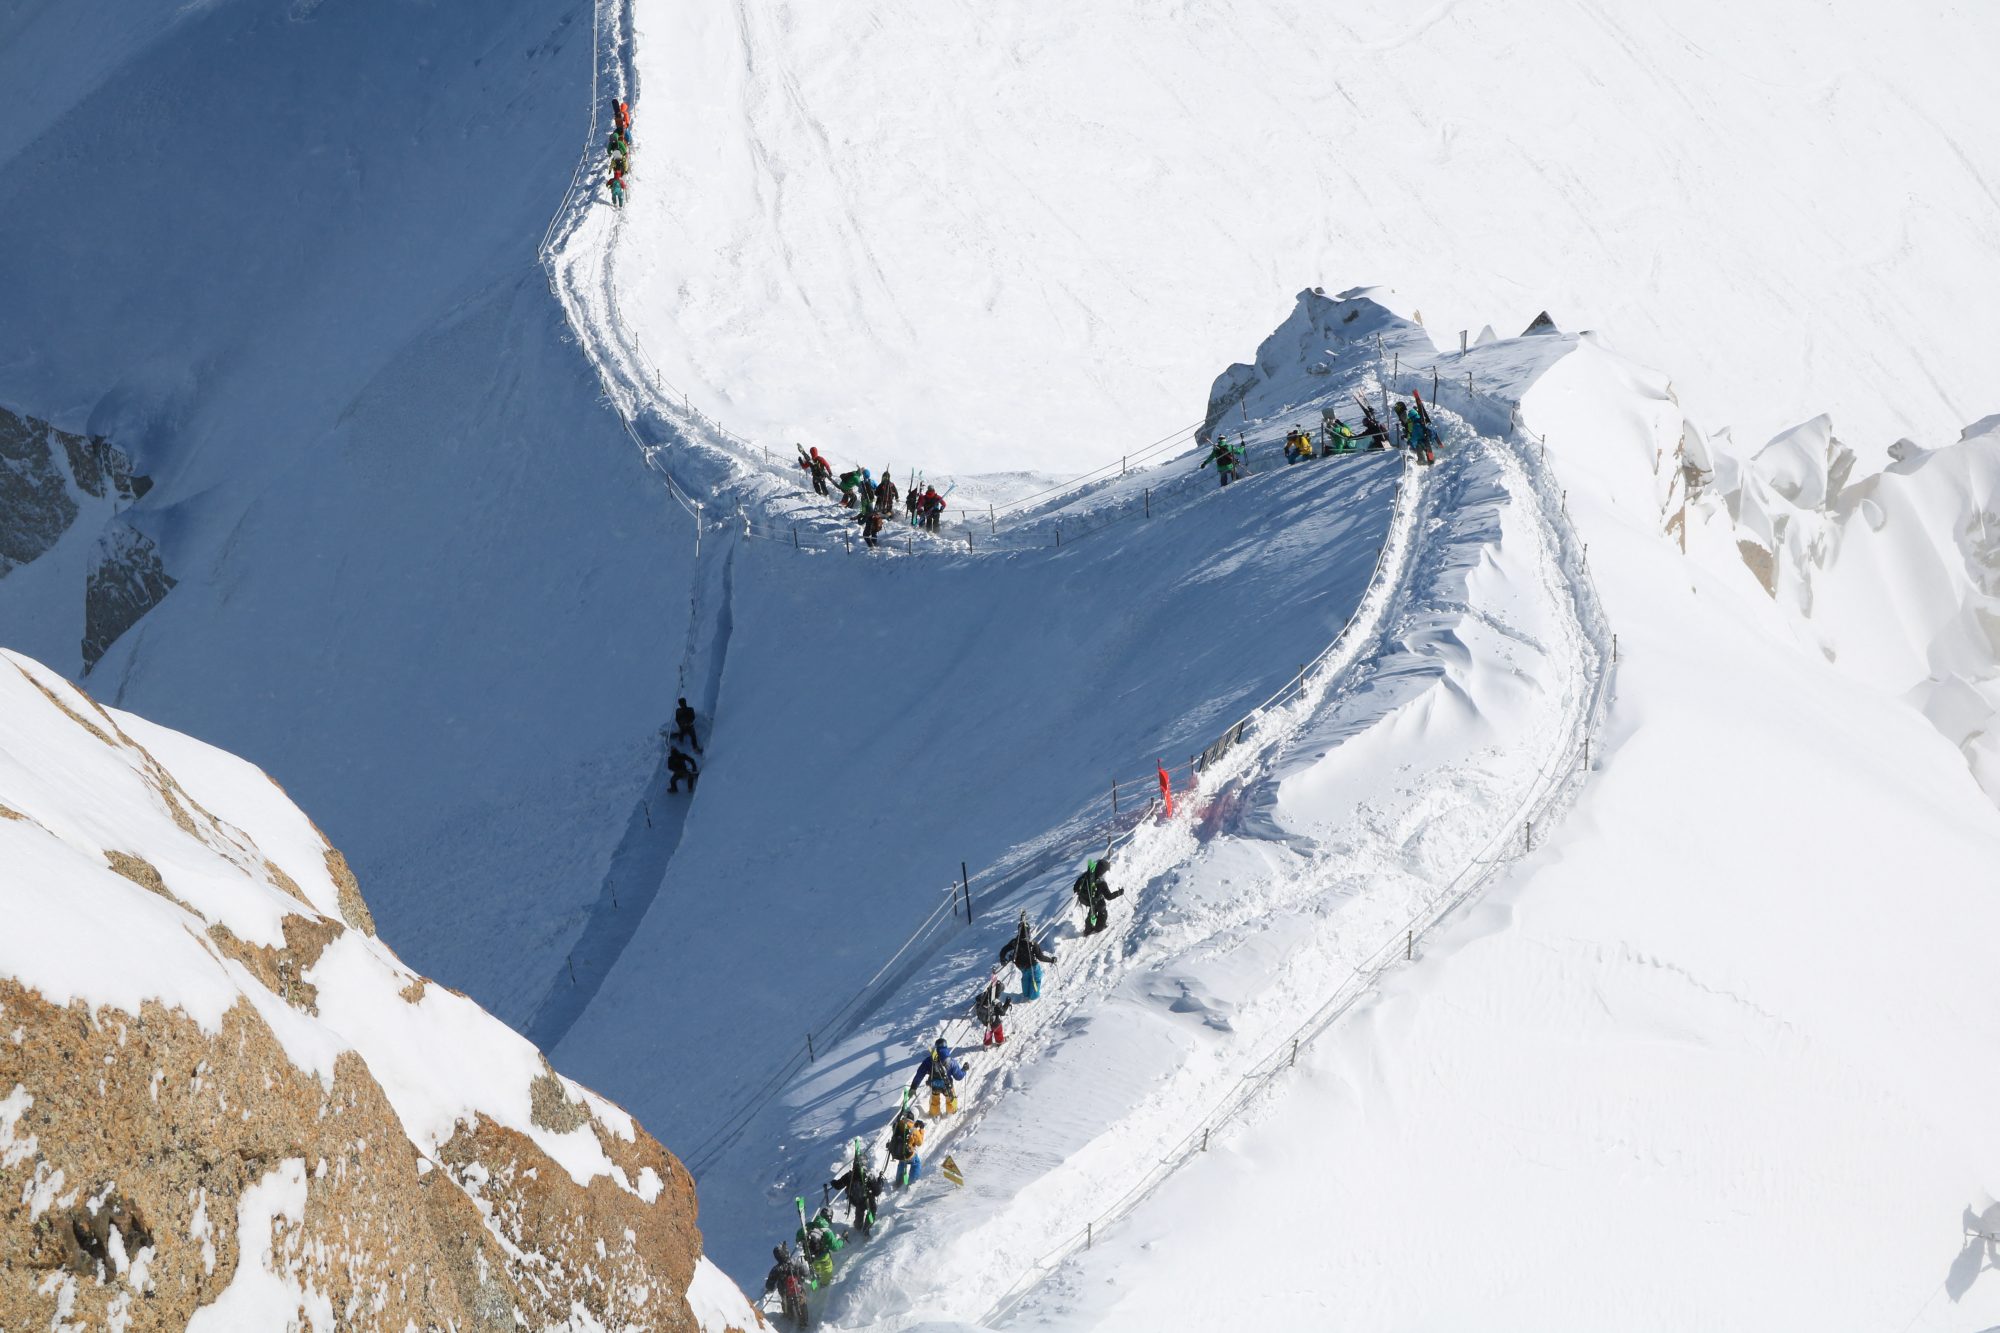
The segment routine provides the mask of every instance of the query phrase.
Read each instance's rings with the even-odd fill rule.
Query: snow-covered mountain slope
[[[1324,1022],[1356,993],[1354,979],[1414,946],[1438,914],[1471,893],[1566,801],[1598,719],[1611,648],[1534,455],[1443,414],[1447,447],[1436,468],[1409,470],[1418,496],[1404,546],[1385,564],[1352,649],[1287,708],[1265,716],[1168,825],[1144,827],[1114,865],[1130,898],[1107,940],[1081,941],[1059,926],[1063,957],[1050,996],[1022,1009],[1007,1048],[975,1053],[968,1108],[935,1126],[929,1160],[950,1151],[969,1177],[963,1191],[933,1180],[896,1202],[890,1234],[855,1257],[827,1307],[841,1326],[894,1328],[1006,1312],[1052,1252],[1087,1244],[1086,1222],[1103,1223],[1159,1177],[1159,1164],[1198,1150],[1200,1132],[1235,1104],[1244,1081],[1287,1062],[1294,1034]],[[1318,382],[1319,397],[1289,403],[1312,411],[1381,389],[1368,362]],[[1339,326],[1343,313],[1369,305],[1306,297],[1300,311]],[[803,1098],[801,1131],[826,1114],[825,1092]],[[1253,409],[1274,407],[1283,387],[1266,380],[1248,399]],[[896,1071],[869,1086],[877,1106],[893,1103]],[[1307,468],[1354,466],[1353,460],[1313,461],[1275,478],[1280,486]],[[835,1054],[861,1066],[868,1052],[859,1046]],[[948,1010],[951,992],[940,987],[930,1011]]]
[[[487,1327],[690,1330],[752,1329],[757,1316],[702,1253],[689,1174],[619,1108],[553,1072],[537,1050],[458,992],[428,983],[385,948],[346,861],[264,773],[240,759],[122,711],[104,709],[40,663],[0,652],[0,1017],[0,1188],[14,1202],[0,1226],[0,1326],[66,1328]]]
[[[773,445],[801,438],[847,458],[967,472],[1022,466],[1070,472],[1181,425],[1189,390],[1256,337],[1301,274],[1366,274],[1397,282],[1444,344],[1490,323],[1509,334],[1548,308],[1566,328],[1599,328],[1648,363],[1672,367],[1683,402],[1701,422],[1759,440],[1818,411],[1831,411],[1869,461],[1899,435],[1943,439],[1980,412],[2000,331],[2000,192],[2000,92],[1985,72],[2000,44],[2000,11],[1950,0],[1780,0],[1749,6],[1717,0],[1302,5],[1281,0],[1166,5],[1140,0],[1037,6],[635,0],[637,155],[613,269],[636,335],[660,370],[697,408]]]
[[[2000,1040],[2000,903],[1989,890],[2000,818],[1923,716],[1806,644],[1730,543],[1671,536],[1684,419],[1665,382],[1586,337],[1534,379],[1480,351],[1463,360],[1497,419],[1517,401],[1522,446],[1545,444],[1618,640],[1616,686],[1603,742],[1569,817],[1326,1039],[1306,1049],[1270,1096],[1032,1296],[1009,1326],[1090,1329],[1231,1326],[1974,1329],[2000,1321],[1995,1266],[2000,1160],[1990,1123],[2000,1084],[1984,1052]],[[1882,508],[1923,503],[1908,476],[1890,476],[1868,493],[1906,492]],[[1882,579],[1902,577],[1907,557],[1871,560]],[[1936,606],[1907,622],[1923,644]]]
[[[157,484],[110,523],[152,542],[174,589],[115,644],[88,677],[98,694],[245,755],[277,775],[356,861],[387,935],[421,969],[468,990],[509,1022],[526,1023],[559,973],[646,790],[687,643],[692,532],[653,486],[548,293],[535,251],[576,159],[590,112],[590,6],[520,0],[473,9],[232,1],[168,10],[127,0],[35,0],[0,24],[0,406],[120,449]],[[0,575],[0,621],[7,639],[76,679],[101,517],[93,509],[53,551]]]

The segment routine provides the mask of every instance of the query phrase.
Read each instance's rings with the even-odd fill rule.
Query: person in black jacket
[[[1108,900],[1122,896],[1124,891],[1110,888],[1104,877],[1104,872],[1110,863],[1108,858],[1090,860],[1085,870],[1073,884],[1073,893],[1084,909],[1083,933],[1087,935],[1100,932],[1108,926]]]
[[[694,792],[699,770],[693,759],[675,746],[671,746],[666,765],[670,775],[669,793],[678,793],[680,781],[686,780],[690,795]]]
[[[675,729],[671,737],[671,742],[687,741],[696,753],[701,753],[702,749],[695,731],[696,714],[685,697],[681,697],[674,715]]]
[[[1025,908],[1020,913],[1016,935],[1002,947],[999,956],[1001,963],[1012,963],[1019,969],[1022,979],[1022,993],[1020,998],[1024,1001],[1038,998],[1041,990],[1043,963],[1054,963],[1057,959],[1055,954],[1044,949],[1036,942]]]

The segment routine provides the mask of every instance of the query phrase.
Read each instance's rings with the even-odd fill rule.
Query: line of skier
[[[1420,465],[1433,465],[1440,436],[1420,393],[1415,395],[1413,406],[1398,400],[1392,406],[1394,436],[1368,403],[1356,397],[1362,416],[1358,426],[1347,425],[1333,408],[1323,408],[1317,438],[1309,426],[1300,425],[1287,432],[1283,452],[1287,465],[1316,457],[1331,458],[1354,453],[1399,447],[1408,449]],[[1226,486],[1247,470],[1247,444],[1241,434],[1233,445],[1225,435],[1219,434],[1197,469],[1215,465],[1221,486]]]
[[[834,1256],[856,1237],[866,1240],[875,1229],[881,1199],[890,1186],[889,1173],[877,1173],[867,1139],[855,1136],[843,1171],[823,1183],[823,1204],[809,1216],[803,1195],[795,1200],[799,1222],[792,1241],[775,1246],[764,1292],[779,1294],[782,1313],[799,1329],[809,1328],[808,1294],[832,1281]],[[959,1052],[940,1034],[918,1059],[889,1128],[887,1153],[894,1168],[894,1189],[911,1187],[923,1174],[923,1148],[929,1123],[959,1111],[958,1085],[968,1077],[967,1054]],[[1014,1005],[1041,998],[1045,966],[1058,962],[1057,954],[1042,944],[1024,908],[1011,935],[998,952],[998,962],[973,996],[970,1010],[984,1049],[1006,1043],[1005,1019]],[[1089,860],[1072,885],[1072,893],[1083,912],[1082,935],[1093,935],[1109,928],[1109,902],[1124,895],[1105,878],[1112,862],[1109,853]],[[832,1214],[836,1191],[852,1212],[850,1229],[843,1235]],[[1019,974],[1019,993],[1011,993],[1001,978],[1009,966]],[[915,1102],[920,1090],[928,1091],[928,1121],[917,1114]],[[948,1156],[942,1170],[955,1184],[962,1182]]]
[[[688,794],[692,795],[699,775],[699,767],[693,757],[680,747],[683,741],[697,754],[703,751],[696,732],[696,714],[685,697],[679,697],[671,732],[664,725],[660,731],[668,746],[666,766],[670,778],[668,792],[677,795],[684,780],[687,785]]]
[[[631,116],[628,103],[617,99],[613,105],[613,127],[607,142],[609,176],[606,182],[613,207],[622,208],[625,201],[627,189],[626,176],[630,170],[633,152]]]
[[[861,527],[864,543],[874,548],[884,526],[896,517],[899,498],[908,524],[933,533],[938,533],[947,498],[912,470],[905,488],[898,488],[886,468],[879,483],[867,468],[858,466],[837,474],[832,464],[815,448],[797,445],[797,466],[808,474],[816,494],[831,499],[836,487],[841,507],[855,511],[852,516]]]

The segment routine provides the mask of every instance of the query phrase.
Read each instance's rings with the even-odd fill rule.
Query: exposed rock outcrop
[[[380,942],[347,862],[260,772],[230,756],[99,706],[40,665],[8,654],[0,664],[0,905],[11,928],[0,936],[0,1328],[89,1329],[686,1330],[760,1327],[762,1318],[701,1255],[693,1183],[679,1163],[616,1108],[557,1074],[530,1045],[460,995],[411,973]]]

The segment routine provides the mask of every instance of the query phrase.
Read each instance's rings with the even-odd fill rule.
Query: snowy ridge
[[[1361,648],[1375,633],[1405,575],[1421,508],[1422,472],[1405,464],[1399,467],[1396,494],[1387,533],[1378,550],[1365,593],[1335,638],[1278,691],[1218,733],[1218,739],[1187,763],[1164,765],[1181,792],[1181,821],[1199,804],[1201,786],[1226,781],[1244,768],[1245,755],[1272,742],[1292,716],[1288,709],[1298,699],[1318,700],[1352,665]],[[1022,872],[1023,858],[1016,856],[947,886],[933,910],[866,981],[813,1031],[806,1045],[773,1069],[706,1134],[693,1140],[684,1160],[697,1176],[721,1156],[804,1067],[813,1062],[813,1049],[828,1050],[847,1037],[878,1001],[906,982],[940,941],[974,885],[984,894],[1004,891]],[[1147,767],[1113,781],[1111,793],[1092,799],[1073,819],[1032,843],[1039,861],[1053,844],[1083,855],[1103,836],[1107,853],[1146,835],[1160,809],[1160,797],[1152,794],[1136,812],[1121,814],[1116,804],[1119,787],[1148,791],[1154,787],[1155,770]],[[975,1030],[962,1016],[948,1021],[940,1033],[955,1043]],[[1067,913],[1060,911],[1037,924],[1037,939],[1044,939]],[[886,1160],[887,1130],[876,1142],[878,1159]]]
[[[1238,1068],[1227,1058],[1192,1077],[1157,1069],[1138,1105],[1088,1129],[1089,1152],[1033,1169],[1032,1207],[1024,1188],[966,1235],[958,1218],[925,1210],[945,1235],[922,1241],[900,1225],[844,1273],[828,1315],[848,1326],[897,1326],[898,1312],[950,1310],[958,1317],[999,1318],[1068,1252],[1085,1244],[1097,1222],[1078,1224],[1078,1214],[1109,1221],[1129,1209],[1202,1144],[1202,1130],[1228,1120],[1290,1062],[1294,1046],[1330,1026],[1407,946],[1484,886],[1526,824],[1558,815],[1580,775],[1577,764],[1604,713],[1608,640],[1593,594],[1565,573],[1584,567],[1546,478],[1518,443],[1484,440],[1444,413],[1454,455],[1438,469],[1452,500],[1427,503],[1417,522],[1444,527],[1436,540],[1482,547],[1494,534],[1473,529],[1452,538],[1450,509],[1467,507],[1496,476],[1535,511],[1527,540],[1543,552],[1547,596],[1569,604],[1575,659],[1551,680],[1551,733],[1534,742],[1538,762],[1524,772],[1501,765],[1490,777],[1505,783],[1501,818],[1482,823],[1477,840],[1461,845],[1454,870],[1393,888],[1381,905],[1403,902],[1392,931],[1380,930],[1379,907],[1368,908],[1369,949],[1336,951],[1345,979],[1332,995],[1286,995],[1266,1019],[1293,1012],[1292,1023],[1258,1030],[1254,1043],[1264,1055]],[[1074,1065],[1090,1042],[1073,1030],[1089,1016],[1164,964],[1156,934],[1170,919],[1154,899],[1178,897],[1175,881],[1201,880],[1201,866],[1177,870],[1237,818],[1247,795],[1271,782],[1268,773],[1300,735],[1345,708],[1379,709],[1387,638],[1416,642],[1429,633],[1421,605],[1437,595],[1411,589],[1407,576],[1377,581],[1357,624],[1395,624],[1346,643],[1338,661],[1310,676],[1299,696],[1204,777],[1201,815],[1142,827],[1114,866],[1117,883],[1145,887],[1127,919],[1084,948],[1066,947],[1054,981],[999,1053],[974,1052],[973,1079],[959,1116],[934,1131],[925,1158],[956,1149],[975,1179],[990,1170],[974,1154],[998,1140],[1011,1158],[1036,1157],[1037,1111],[1000,1101],[1006,1088],[1063,1077],[1037,1067]],[[964,1275],[976,1251],[981,1272],[1023,1275],[1005,1288],[984,1280],[943,1289],[923,1275],[936,1269]],[[1414,563],[1401,553],[1383,563],[1405,571],[1451,562],[1447,550],[1417,544]],[[1194,1124],[1180,1110],[1191,1102],[1215,1108]],[[1039,1250],[1048,1233],[1073,1227],[1052,1253]],[[1367,646],[1377,651],[1350,675],[1346,666]],[[1450,790],[1449,764],[1428,787]],[[1425,818],[1440,828],[1454,817],[1446,809]],[[1326,870],[1304,876],[1324,886]],[[1493,763],[1470,754],[1476,769]],[[1391,718],[1408,700],[1389,704]],[[1310,887],[1285,892],[1309,898]]]
[[[1494,881],[1498,874],[1531,849],[1532,830],[1538,823],[1545,829],[1565,811],[1588,774],[1590,748],[1601,731],[1610,698],[1612,639],[1582,546],[1561,507],[1560,492],[1546,463],[1545,449],[1528,445],[1516,432],[1504,437],[1532,482],[1542,508],[1542,520],[1561,548],[1579,623],[1586,628],[1595,651],[1585,670],[1586,691],[1566,748],[1546,760],[1505,820],[1455,874],[1397,928],[1392,928],[1321,1007],[1289,1033],[1131,1187],[1050,1249],[998,1297],[979,1322],[997,1326],[1068,1258],[1091,1244],[1097,1233],[1124,1217],[1193,1156],[1206,1151],[1211,1133],[1232,1121],[1294,1066],[1301,1048],[1317,1040],[1373,990],[1385,971],[1416,959],[1419,946],[1458,909]]]

